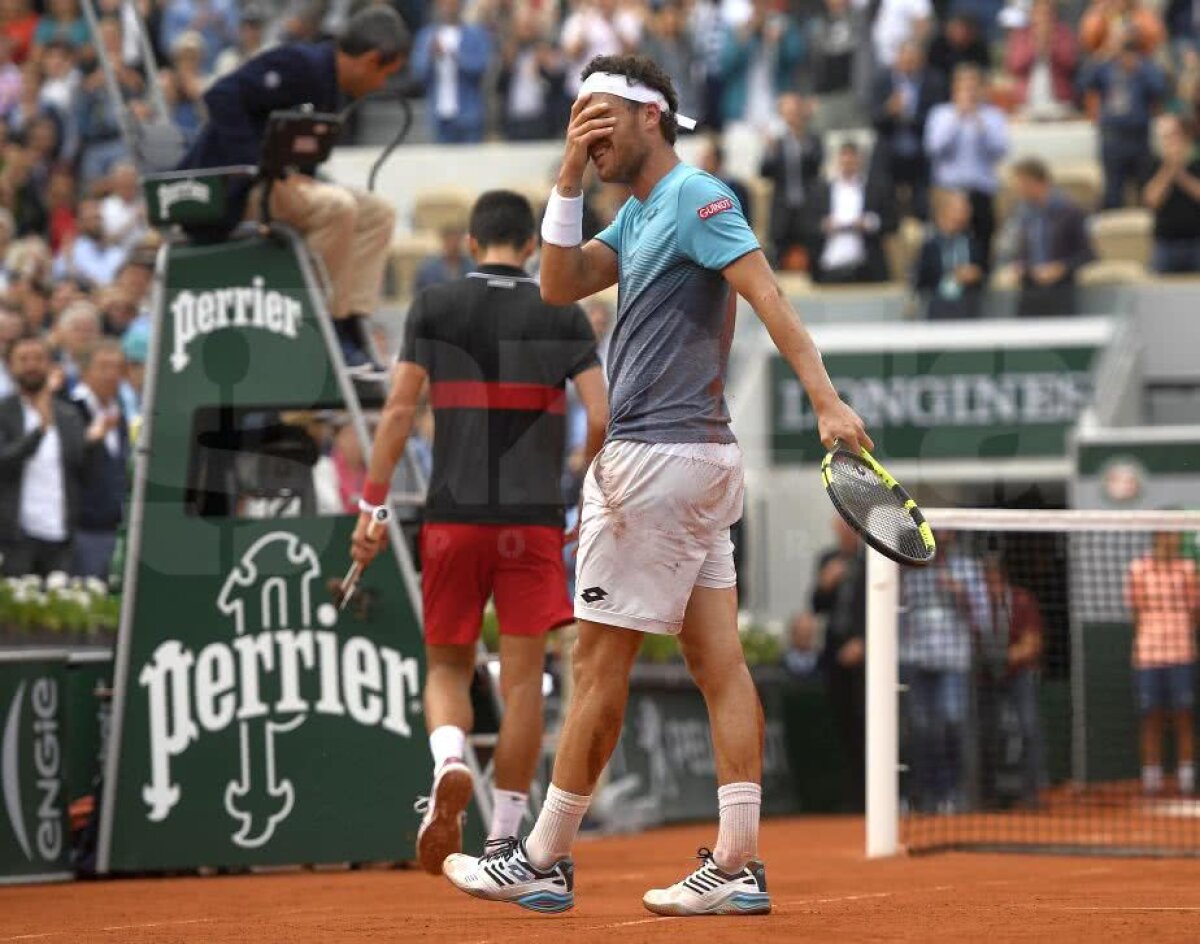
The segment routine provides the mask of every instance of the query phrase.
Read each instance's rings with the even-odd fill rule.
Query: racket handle
[[[343,580],[341,599],[339,603],[339,610],[344,610],[357,588],[358,582],[364,568],[359,562],[355,561],[351,566]],[[369,538],[376,538],[385,527],[390,517],[390,510],[384,505],[376,508],[372,511],[366,533]]]

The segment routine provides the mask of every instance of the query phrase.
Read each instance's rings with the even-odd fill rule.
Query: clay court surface
[[[952,854],[868,862],[862,857],[861,820],[828,818],[768,822],[762,845],[776,910],[769,918],[659,919],[642,910],[639,898],[646,887],[682,877],[694,848],[713,839],[710,827],[686,827],[581,844],[577,860],[577,906],[565,916],[541,916],[460,896],[442,880],[416,872],[392,870],[113,881],[0,889],[0,944],[4,942],[237,942],[306,944],[346,942],[420,941],[474,944],[698,940],[764,942],[819,941],[1005,942],[1012,941],[1192,942],[1200,940],[1200,861]]]

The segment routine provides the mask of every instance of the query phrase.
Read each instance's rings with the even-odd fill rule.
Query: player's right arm
[[[540,273],[541,294],[546,302],[556,305],[566,305],[590,296],[614,284],[618,276],[617,255],[607,244],[594,239],[583,245],[561,246],[544,240]],[[611,106],[605,102],[591,103],[590,96],[578,100],[573,104],[564,158],[556,184],[557,195],[566,199],[580,198],[583,193],[583,177],[588,161],[588,150],[594,143],[611,134],[616,120],[610,115]]]

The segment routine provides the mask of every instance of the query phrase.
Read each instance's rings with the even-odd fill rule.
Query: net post
[[[896,855],[899,851],[898,680],[898,661],[899,565],[869,548],[867,552],[866,706],[866,854],[869,859]]]

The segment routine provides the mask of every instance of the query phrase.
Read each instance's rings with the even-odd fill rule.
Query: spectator
[[[18,311],[7,307],[0,307],[0,400],[8,397],[15,392],[16,388],[15,382],[9,372],[8,361],[8,354],[12,345],[25,331],[24,320]]]
[[[929,0],[881,0],[874,20],[872,39],[877,67],[888,70],[893,67],[902,45],[907,42],[924,43],[928,37],[934,10]]]
[[[31,8],[31,0],[0,0],[0,31],[12,42],[12,57],[14,62],[21,65],[28,59],[32,50],[34,35],[38,25],[38,18]]]
[[[770,228],[776,264],[786,269],[810,269],[808,254],[811,250],[808,205],[813,192],[820,182],[819,178],[824,162],[824,148],[821,138],[808,128],[813,109],[812,102],[793,92],[780,97],[778,107],[783,123],[783,131],[770,141],[765,150],[760,168],[760,175],[773,183]]]
[[[90,300],[82,298],[70,303],[56,318],[52,335],[57,351],[57,359],[64,376],[63,391],[69,395],[81,378],[81,362],[86,352],[96,345],[102,338],[102,326],[98,310]]]
[[[895,204],[888,182],[880,175],[865,177],[861,152],[855,143],[846,140],[839,148],[836,174],[834,179],[814,189],[809,219],[819,227],[819,235],[815,235],[817,265],[816,280],[825,283],[883,282],[889,279],[882,243],[883,236],[896,229]]]
[[[107,285],[113,281],[128,252],[122,245],[109,241],[105,234],[101,206],[98,201],[89,199],[80,202],[78,217],[78,232],[57,258],[54,271],[55,277],[76,277],[83,278],[93,285]]]
[[[989,48],[974,18],[966,14],[958,13],[949,17],[929,47],[928,60],[930,68],[941,74],[945,83],[950,85],[960,66],[969,65],[976,67],[985,76],[991,67]]]
[[[491,43],[487,33],[479,26],[462,24],[460,0],[436,0],[437,22],[423,27],[415,39],[412,63],[413,74],[425,85],[427,106],[433,137],[439,143],[469,143],[482,141],[485,119],[482,83],[491,59]]]
[[[237,43],[223,49],[217,57],[213,67],[213,76],[218,78],[232,72],[266,47],[266,27],[269,18],[264,8],[244,3],[239,22]]]
[[[56,396],[49,347],[43,339],[27,336],[14,342],[8,352],[8,370],[19,391],[0,402],[0,555],[4,556],[0,569],[5,575],[48,574],[53,571],[70,571],[72,564],[71,541],[79,513],[83,471],[91,445],[99,442],[103,435],[102,426],[85,427],[75,407]]]
[[[723,94],[723,118],[726,123],[741,122],[760,132],[767,131],[774,119],[778,95],[796,89],[796,72],[805,55],[804,37],[794,19],[774,9],[770,0],[753,0],[752,12],[746,23],[731,31],[727,35],[722,58]]]
[[[934,226],[922,245],[914,275],[914,289],[924,301],[926,319],[932,320],[975,318],[980,316],[983,281],[986,261],[979,244],[969,233],[971,207],[969,199],[960,191],[936,191],[932,201]]]
[[[440,254],[430,256],[421,262],[415,275],[413,289],[414,293],[430,286],[450,281],[461,277],[473,269],[473,263],[465,248],[465,233],[462,225],[451,225],[443,228],[440,234],[442,249]]]
[[[754,207],[750,190],[744,181],[728,173],[725,164],[725,150],[716,136],[710,134],[705,140],[696,163],[699,168],[717,178],[733,192],[739,203],[747,224],[753,227]]]
[[[1200,8],[1191,0],[1167,0],[1164,17],[1166,30],[1173,48],[1173,57],[1178,64],[1189,57],[1193,57],[1200,46]]]
[[[818,644],[819,625],[816,617],[810,612],[803,612],[793,617],[788,627],[788,648],[784,651],[783,664],[789,673],[799,679],[814,678],[819,670],[821,653]]]
[[[1116,56],[1094,65],[1085,77],[1084,88],[1093,98],[1092,111],[1098,111],[1100,155],[1104,173],[1104,209],[1124,206],[1126,185],[1145,181],[1151,160],[1150,127],[1153,116],[1163,102],[1167,93],[1166,78],[1161,69],[1141,52],[1136,42],[1130,39]]]
[[[973,635],[991,624],[990,605],[980,561],[960,546],[953,531],[939,534],[939,555],[933,566],[904,572],[902,582],[903,607],[900,629],[900,666],[902,683],[909,687],[905,704],[913,745],[913,805],[921,812],[958,813],[966,807],[963,783],[968,698]]]
[[[521,6],[517,12],[511,36],[503,47],[497,89],[502,103],[503,131],[506,138],[515,141],[546,140],[555,134],[567,111],[564,89],[565,76],[562,56],[544,34],[540,18],[531,6]]]
[[[636,51],[641,40],[643,24],[641,14],[631,6],[619,7],[617,0],[585,0],[564,21],[560,36],[560,46],[566,57],[566,86],[568,95],[572,100],[577,96],[580,86],[580,75],[584,66],[596,56],[619,55]]]
[[[1008,152],[1009,140],[1007,121],[999,108],[983,103],[984,75],[973,65],[961,65],[954,72],[951,101],[933,108],[926,125],[925,148],[930,158],[932,183],[939,188],[961,190],[967,194],[971,204],[971,233],[978,243],[984,259],[990,264],[992,240],[995,228],[995,194],[999,187],[998,165]]]
[[[825,636],[821,662],[831,708],[850,769],[855,811],[863,809],[865,784],[865,687],[866,565],[865,548],[857,534],[839,514],[833,520],[838,545],[821,556],[812,597],[812,612],[825,617]]]
[[[723,127],[723,71],[722,67],[725,39],[729,26],[722,15],[722,4],[716,0],[695,0],[690,4],[689,26],[697,52],[697,81],[700,85],[702,104],[699,115],[694,116],[706,127],[718,131]]]
[[[998,655],[993,663],[985,660],[990,692],[1008,704],[1015,715],[1020,736],[1022,779],[1021,802],[1027,809],[1039,806],[1039,793],[1045,784],[1045,769],[1038,706],[1040,671],[1044,633],[1042,616],[1036,599],[1032,593],[1011,583],[1004,563],[997,555],[985,561],[984,574],[987,586],[989,609],[993,622],[982,629],[990,644],[987,648]]]
[[[697,52],[688,28],[682,0],[663,0],[657,11],[651,14],[647,22],[649,29],[642,41],[640,52],[652,59],[670,76],[677,94],[679,113],[693,117],[697,116],[701,104],[700,91],[695,80],[697,69]]]
[[[3,168],[0,172],[0,203],[12,210],[16,223],[18,236],[23,238],[42,234],[48,231],[49,213],[44,193],[34,176],[34,158],[31,150],[18,144],[12,144],[5,150]]]
[[[103,71],[94,61],[90,70],[84,77],[76,105],[76,121],[80,142],[80,179],[85,188],[109,173],[114,165],[129,158],[121,134],[121,127],[107,88]],[[137,70],[124,63],[121,46],[122,40],[121,28],[117,20],[107,17],[98,23],[99,42],[103,44],[114,67],[123,102],[128,105],[137,100],[145,90],[144,80]]]
[[[1156,127],[1160,155],[1155,163],[1152,175],[1142,191],[1143,202],[1154,214],[1154,241],[1151,266],[1158,273],[1200,273],[1200,161],[1194,157],[1194,142],[1184,121],[1174,115],[1164,115],[1157,118]]]
[[[922,50],[918,44],[909,41],[901,46],[894,68],[878,75],[872,94],[872,122],[876,131],[875,166],[886,172],[892,183],[905,191],[905,205],[913,215],[923,219],[928,215],[929,161],[924,149],[924,132],[930,109],[945,100],[945,87],[940,75],[927,68]]]
[[[171,48],[173,82],[175,89],[175,99],[171,113],[172,119],[181,129],[188,140],[193,140],[206,118],[203,96],[211,78],[204,71],[205,43],[200,34],[192,31],[185,31],[179,35]]]
[[[121,340],[122,351],[124,355],[126,371],[120,389],[122,411],[129,424],[131,441],[136,441],[141,419],[146,365],[148,354],[150,329],[148,323],[136,322],[131,325]]]
[[[17,108],[22,98],[24,83],[23,73],[20,67],[13,62],[11,53],[12,41],[6,36],[0,33],[0,120],[8,122],[10,117]]]
[[[80,357],[81,379],[72,392],[71,398],[76,404],[85,427],[91,430],[103,431],[96,448],[89,450],[82,473],[82,487],[77,530],[74,536],[74,574],[107,580],[119,528],[124,514],[130,446],[129,431],[118,394],[125,367],[121,345],[115,340],[105,339],[86,350]]]
[[[1080,21],[1080,43],[1085,52],[1106,61],[1118,57],[1128,45],[1135,45],[1138,51],[1146,56],[1153,56],[1165,40],[1165,30],[1162,22],[1156,13],[1141,5],[1140,0],[1095,0]]]
[[[1200,587],[1195,560],[1181,556],[1181,535],[1176,532],[1155,533],[1151,553],[1130,562],[1125,589],[1127,602],[1135,619],[1133,662],[1135,689],[1141,714],[1141,754],[1143,790],[1154,795],[1164,787],[1161,753],[1165,723],[1170,716],[1176,739],[1177,780],[1180,792],[1189,796],[1196,786],[1193,753],[1193,722],[1196,618],[1200,607]]]
[[[34,58],[38,59],[45,48],[54,42],[65,43],[72,51],[78,51],[91,42],[91,34],[86,21],[81,15],[78,0],[48,0],[48,13],[40,19],[33,35]]]
[[[172,50],[181,34],[192,31],[199,35],[204,45],[203,60],[205,68],[211,70],[220,52],[236,42],[238,29],[238,14],[236,0],[165,0],[159,34],[159,40],[162,50]]]
[[[824,0],[822,8],[811,21],[808,44],[811,51],[813,86],[813,92],[821,96],[838,95],[851,92],[855,85],[856,64],[867,42],[867,33],[862,11],[849,0]]]
[[[1018,317],[1076,314],[1075,281],[1078,269],[1093,258],[1085,213],[1064,194],[1053,187],[1049,170],[1040,159],[1030,158],[1018,162],[1014,168],[1014,184],[1020,205],[1018,210],[1016,264],[1021,286],[1017,309]]]
[[[119,340],[123,337],[137,317],[138,313],[135,304],[114,284],[98,290],[92,294],[91,299],[97,306],[101,320],[101,330],[104,337]]]
[[[76,58],[72,47],[65,42],[56,40],[46,46],[40,61],[44,77],[38,99],[40,109],[51,112],[61,126],[65,126],[72,118],[73,105],[80,83],[80,75],[76,67]]]
[[[56,254],[74,239],[77,231],[75,178],[69,167],[59,167],[52,172],[46,193],[47,207],[49,214],[48,239],[51,252]]]
[[[1030,13],[1030,24],[1009,33],[1005,58],[1005,70],[1015,81],[1015,101],[1026,117],[1035,120],[1057,120],[1069,115],[1073,110],[1075,72],[1077,60],[1076,40],[1071,27],[1057,17],[1055,0],[1034,0]]]
[[[115,166],[110,176],[110,191],[100,204],[104,237],[109,243],[131,250],[147,233],[145,209],[140,193],[137,169],[132,163],[124,162]]]

